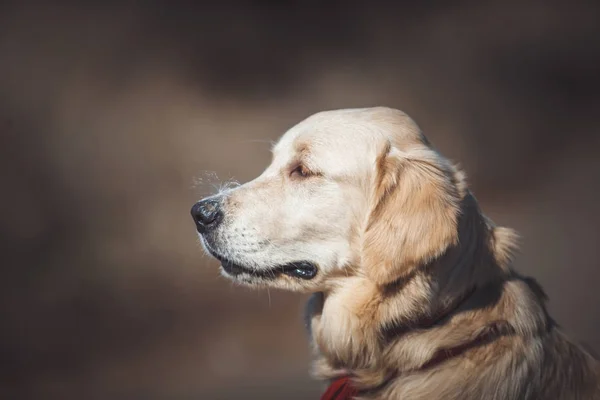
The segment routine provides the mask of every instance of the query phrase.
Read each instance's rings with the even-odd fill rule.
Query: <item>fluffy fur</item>
[[[597,361],[563,335],[545,311],[545,295],[537,283],[516,273],[511,266],[518,235],[508,228],[498,227],[483,215],[473,194],[469,191],[464,173],[434,150],[410,117],[396,109],[378,108],[329,111],[314,115],[289,130],[274,148],[273,163],[256,180],[218,195],[225,215],[223,223],[210,236],[201,234],[201,241],[211,253],[245,267],[250,272],[229,277],[242,284],[258,287],[267,286],[314,293],[307,307],[307,320],[315,353],[314,376],[326,380],[349,374],[362,399],[525,399],[600,399],[600,368]],[[308,260],[318,266],[317,276],[309,281],[276,274],[271,277],[251,273],[298,260]]]

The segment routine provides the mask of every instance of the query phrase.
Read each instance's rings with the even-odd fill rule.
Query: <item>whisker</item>
[[[271,299],[270,290],[268,286],[267,288],[268,300],[269,308],[271,308]]]
[[[240,143],[264,143],[268,144],[272,146],[277,142],[273,140],[263,139],[248,139],[246,140],[241,140],[237,142]]]

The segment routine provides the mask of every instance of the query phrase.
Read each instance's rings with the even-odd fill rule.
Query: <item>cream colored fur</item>
[[[316,361],[312,372],[323,380],[349,374],[365,399],[499,399],[600,399],[599,363],[562,334],[545,311],[545,296],[535,281],[520,276],[511,266],[517,235],[508,228],[497,227],[483,215],[460,170],[435,151],[409,116],[397,110],[382,107],[323,112],[310,117],[288,131],[274,148],[273,162],[258,179],[223,193],[225,221],[210,249],[241,265],[258,270],[298,260],[308,260],[319,266],[316,278],[302,281],[283,274],[270,280],[243,273],[231,279],[255,287],[267,286],[314,293],[307,311]]]

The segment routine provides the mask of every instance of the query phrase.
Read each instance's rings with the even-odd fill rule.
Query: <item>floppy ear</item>
[[[404,153],[388,145],[377,161],[377,169],[374,194],[371,203],[371,210],[363,238],[362,261],[366,271],[377,284],[384,284],[392,282],[412,272],[415,267],[425,264],[444,253],[448,247],[458,242],[458,221],[461,193],[456,181],[463,179],[446,160],[429,148],[413,149],[408,153]]]

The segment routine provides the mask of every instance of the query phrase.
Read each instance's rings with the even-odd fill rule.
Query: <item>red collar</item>
[[[351,384],[348,376],[343,376],[332,381],[326,392],[322,395],[321,400],[351,400],[359,392]]]

